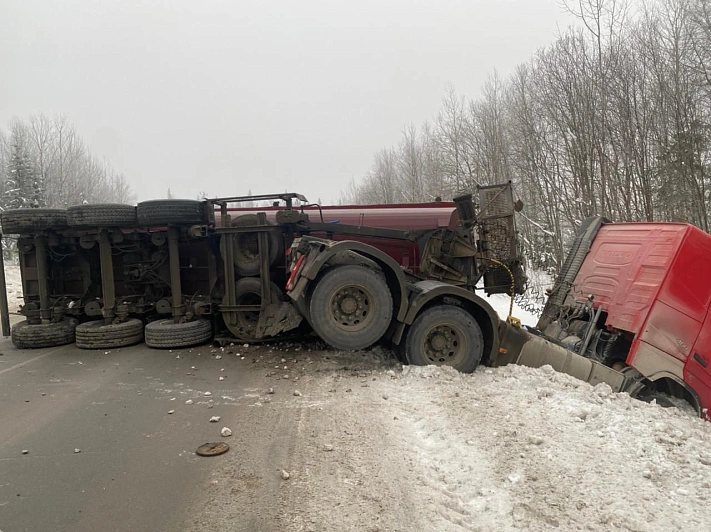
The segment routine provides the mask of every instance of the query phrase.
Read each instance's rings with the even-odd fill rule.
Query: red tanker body
[[[338,223],[361,226],[405,230],[415,230],[448,227],[455,208],[454,202],[432,202],[428,203],[408,204],[326,206],[318,207],[314,206],[304,207],[303,211],[308,213],[310,218],[316,221],[320,221],[320,213],[323,213],[323,221],[327,223]],[[229,208],[228,212],[234,216],[246,213],[266,212],[268,219],[274,220],[276,213],[281,207],[251,207],[249,208]],[[219,213],[216,213],[216,223],[219,219]]]
[[[418,204],[358,205],[332,206],[313,206],[305,207],[301,210],[308,214],[310,220],[336,224],[344,224],[359,227],[380,228],[404,231],[431,231],[456,225],[455,206],[454,202],[431,202]],[[370,236],[335,233],[312,233],[317,236],[323,236],[335,241],[354,240],[371,245],[384,251],[399,263],[403,268],[418,273],[420,263],[420,249],[415,241],[392,239]],[[247,208],[229,208],[228,212],[233,218],[246,214],[252,214],[265,211],[270,222],[276,222],[276,213],[283,207],[249,207]],[[218,210],[215,214],[216,223],[219,224],[220,216]]]

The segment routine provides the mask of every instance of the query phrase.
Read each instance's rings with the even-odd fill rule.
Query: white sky
[[[310,200],[335,201],[352,176],[358,180],[366,173],[377,150],[398,142],[403,125],[428,120],[437,113],[447,82],[463,95],[475,96],[494,69],[505,76],[572,22],[557,0],[350,0],[253,1],[225,0],[0,0],[0,128],[16,116],[24,118],[34,113],[66,114],[95,155],[107,157],[116,169],[123,172],[141,200],[165,196],[169,186],[176,197],[194,198],[200,190],[216,196],[293,191],[303,192]]]

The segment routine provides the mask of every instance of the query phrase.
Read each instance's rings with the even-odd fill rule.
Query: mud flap
[[[287,302],[282,302],[274,304],[267,304],[261,313],[256,330],[256,338],[271,337],[278,335],[279,333],[288,331],[294,329],[300,325],[303,318],[292,304]]]
[[[611,386],[613,391],[619,392],[624,390],[626,381],[625,376],[619,372],[567,350],[540,337],[534,337],[522,347],[516,363],[522,365],[535,368],[550,365],[555,370],[569,375],[594,385],[604,382]]]

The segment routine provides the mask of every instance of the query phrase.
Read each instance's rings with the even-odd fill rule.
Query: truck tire
[[[192,321],[180,323],[175,323],[172,318],[167,318],[154,321],[146,325],[145,330],[145,342],[149,347],[156,348],[171,348],[186,347],[204,343],[212,339],[212,325],[209,320],[203,319],[197,319]]]
[[[74,342],[75,336],[75,329],[78,322],[74,318],[69,318],[56,323],[42,324],[30,324],[26,320],[15,324],[11,330],[11,337],[13,345],[20,349],[51,347],[56,346],[65,345]]]
[[[49,209],[21,208],[5,211],[0,214],[0,222],[2,225],[2,234],[24,234],[51,229],[67,228],[67,211],[64,209]]]
[[[76,327],[76,346],[83,349],[101,349],[122,347],[132,345],[141,342],[144,336],[144,327],[142,321],[134,318],[121,323],[105,325],[103,320],[96,320],[83,323]]]
[[[205,203],[197,200],[176,199],[170,200],[151,200],[138,203],[137,208],[137,213],[139,226],[193,225],[206,223],[205,208]]]
[[[246,277],[239,280],[235,283],[235,300],[237,305],[257,305],[261,304],[261,279],[254,277]],[[259,318],[259,312],[256,311],[252,312],[237,312],[237,321],[239,328],[249,336],[253,336],[253,333],[256,328]],[[270,284],[269,303],[275,304],[280,302],[284,299],[282,293],[278,286],[272,282]]]
[[[88,204],[69,207],[67,211],[68,225],[74,227],[135,227],[137,220],[135,206],[120,204]]]
[[[483,355],[484,345],[483,335],[480,327],[472,315],[462,308],[450,305],[440,305],[428,309],[418,315],[406,333],[405,344],[405,355],[409,364],[422,365],[450,366],[461,372],[468,373],[473,372],[479,364]]]
[[[657,392],[652,394],[637,397],[642,401],[652,404],[652,401],[656,401],[656,404],[663,408],[672,408],[677,406],[670,398],[668,395],[661,393]]]
[[[337,349],[356,350],[368,347],[380,340],[387,330],[392,319],[393,309],[393,301],[391,293],[383,276],[373,269],[358,265],[345,265],[332,268],[318,279],[309,302],[309,309],[313,330],[326,342]]]
[[[249,233],[239,233],[234,236],[234,265],[238,274],[242,276],[252,276],[260,274],[260,258],[258,248],[258,232],[251,232]],[[277,229],[267,232],[269,252],[269,262],[270,266],[275,264],[279,259],[284,257],[284,244],[282,236]],[[247,214],[238,217],[233,220],[230,225],[232,227],[243,227],[258,225],[258,219],[256,214]],[[273,225],[270,221],[268,225]]]

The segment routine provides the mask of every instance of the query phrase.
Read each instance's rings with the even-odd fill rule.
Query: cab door
[[[711,420],[711,308],[709,308],[704,322],[699,335],[687,360],[684,371],[684,380],[698,395],[701,405],[703,417]]]

